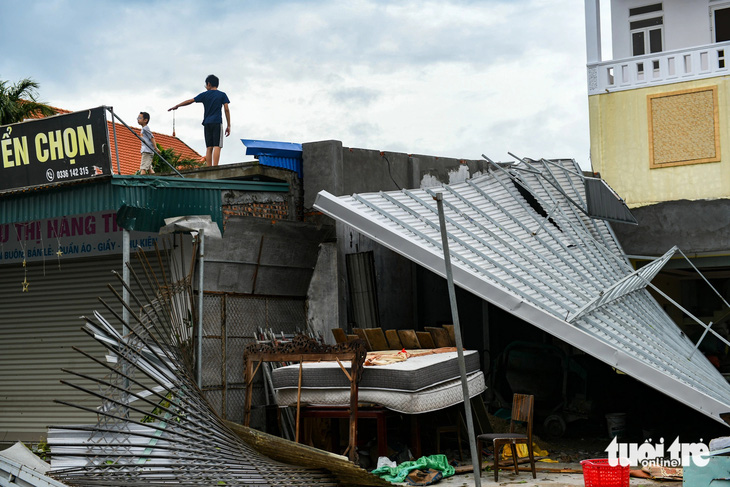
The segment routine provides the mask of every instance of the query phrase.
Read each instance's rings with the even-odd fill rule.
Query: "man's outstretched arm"
[[[170,111],[175,110],[179,108],[180,107],[189,105],[195,102],[196,101],[192,98],[191,98],[180,103],[169,109],[167,110]]]

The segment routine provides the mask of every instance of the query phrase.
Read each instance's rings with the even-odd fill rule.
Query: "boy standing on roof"
[[[141,147],[141,160],[139,172],[141,174],[154,174],[154,171],[152,167],[153,157],[155,152],[154,148],[156,147],[155,139],[148,125],[150,117],[149,113],[145,112],[140,112],[137,119],[138,123],[142,128],[140,132],[140,136],[142,140]]]
[[[206,79],[206,90],[193,98],[184,101],[167,110],[170,111],[175,110],[180,107],[189,105],[195,102],[203,103],[204,109],[204,115],[203,122],[206,147],[206,162],[207,166],[217,166],[219,161],[221,148],[223,144],[223,137],[221,107],[225,114],[227,126],[224,133],[226,137],[230,135],[230,114],[228,106],[230,102],[226,94],[218,89],[219,79],[214,75],[209,75]]]

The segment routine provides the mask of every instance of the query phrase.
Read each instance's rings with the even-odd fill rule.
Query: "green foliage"
[[[41,438],[37,444],[31,446],[30,450],[37,456],[46,462],[50,461],[50,453],[51,449],[44,438]]]
[[[157,143],[157,150],[168,163],[179,170],[187,170],[205,166],[205,162],[183,157],[172,149],[171,148],[163,149],[161,145]],[[169,173],[174,171],[159,157],[161,156],[155,153],[153,160],[152,166],[155,173]]]
[[[142,423],[152,423],[158,421],[158,417],[163,417],[169,420],[172,416],[172,421],[180,422],[182,418],[181,416],[174,416],[168,411],[171,409],[176,409],[170,401],[173,399],[173,392],[168,392],[165,399],[159,401],[157,406],[148,414],[144,416],[141,420]]]
[[[10,85],[8,81],[0,80],[0,125],[5,125],[20,122],[28,118],[35,116],[50,116],[56,114],[56,110],[42,102],[37,101],[37,91],[40,84],[30,78],[26,78],[19,81],[15,85]]]

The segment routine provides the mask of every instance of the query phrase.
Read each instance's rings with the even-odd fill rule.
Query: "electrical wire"
[[[391,164],[384,152],[381,152],[380,155],[384,158],[388,165],[388,173],[392,181],[398,189],[398,190],[402,190],[402,187],[397,183],[393,177],[391,170]]]

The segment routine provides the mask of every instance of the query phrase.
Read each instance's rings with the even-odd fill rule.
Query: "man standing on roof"
[[[230,114],[228,106],[230,102],[226,94],[218,89],[219,81],[218,77],[211,74],[206,79],[206,90],[193,98],[184,101],[167,110],[170,111],[175,110],[180,107],[189,105],[195,102],[203,103],[204,109],[204,115],[203,122],[206,147],[206,162],[207,166],[217,166],[220,158],[220,151],[223,144],[223,137],[221,107],[225,114],[227,126],[224,133],[226,137],[230,135]]]
[[[150,119],[149,113],[145,112],[140,112],[137,119],[138,122],[142,127],[140,135],[142,141],[141,146],[141,160],[139,172],[141,174],[155,174],[152,164],[155,152],[156,144],[154,136],[148,124]]]

